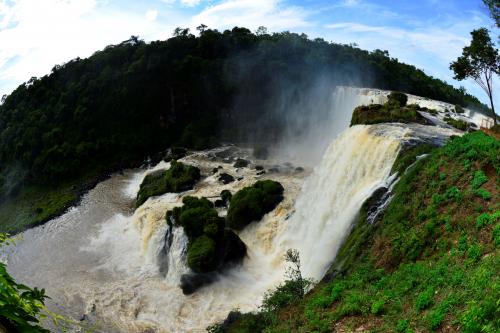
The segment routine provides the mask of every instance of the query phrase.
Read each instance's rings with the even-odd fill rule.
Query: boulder
[[[238,158],[234,164],[233,166],[236,168],[248,167],[246,166],[248,166],[250,162],[249,161],[244,159]]]
[[[224,184],[228,184],[234,181],[235,180],[234,177],[229,174],[225,173],[221,173],[219,177],[218,176],[218,180]]]

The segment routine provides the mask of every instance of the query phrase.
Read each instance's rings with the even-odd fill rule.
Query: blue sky
[[[138,35],[146,41],[169,38],[176,26],[193,28],[203,23],[212,28],[223,29],[235,26],[244,26],[254,30],[260,26],[266,26],[271,32],[287,30],[306,33],[312,38],[320,37],[326,40],[339,43],[357,43],[362,49],[372,50],[377,49],[388,50],[392,56],[423,69],[426,73],[445,80],[457,86],[462,85],[483,101],[487,100],[485,94],[471,82],[455,82],[448,67],[450,62],[460,55],[462,49],[470,40],[470,31],[479,27],[486,27],[493,30],[493,36],[499,35],[480,0],[399,0],[243,0],[151,0],[147,1],[119,0],[0,0],[0,95],[10,93],[15,87],[33,76],[41,76],[48,73],[53,66],[78,56],[86,57],[109,44],[117,43],[133,35]],[[496,91],[500,92],[500,83],[496,78]],[[500,106],[500,93],[495,98],[496,104]]]

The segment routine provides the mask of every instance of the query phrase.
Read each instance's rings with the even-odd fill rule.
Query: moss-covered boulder
[[[405,94],[401,92],[391,92],[388,96],[388,101],[391,103],[396,103],[401,107],[407,106],[406,105],[408,100],[408,96]]]
[[[187,253],[187,261],[188,265],[193,271],[198,272],[206,272],[210,271],[215,270],[216,266],[216,244],[214,240],[206,235],[202,235],[194,240],[189,246]]]
[[[174,208],[172,211],[168,211],[166,215],[167,223],[175,227],[182,227],[188,239],[187,265],[196,273],[206,273],[221,269],[227,264],[232,263],[236,263],[242,260],[246,253],[246,246],[233,231],[225,229],[225,219],[219,216],[212,203],[207,198],[199,198],[187,196],[183,198],[183,206]]]
[[[150,197],[159,195],[170,192],[182,192],[193,188],[193,187],[200,178],[200,170],[196,167],[181,163],[174,160],[168,170],[158,170],[147,175],[140,186],[136,202],[136,208],[142,204]]]
[[[423,110],[418,105],[414,104],[402,107],[397,100],[390,100],[383,105],[379,104],[375,104],[364,106],[359,106],[354,109],[351,121],[351,126],[359,124],[367,124],[388,123],[392,122],[409,123],[429,124],[426,118],[418,112]]]
[[[252,186],[244,188],[236,193],[231,199],[227,217],[229,227],[236,230],[240,230],[253,221],[258,221],[267,213],[273,210],[283,199],[284,188],[280,183],[270,180],[263,180],[257,182]]]

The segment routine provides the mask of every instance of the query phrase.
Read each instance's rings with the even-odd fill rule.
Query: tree
[[[492,79],[494,74],[499,74],[500,68],[500,58],[498,50],[494,46],[486,28],[481,28],[471,32],[472,40],[469,46],[464,47],[462,55],[454,62],[450,63],[450,68],[455,74],[454,78],[460,81],[466,79],[471,78],[486,92],[489,97],[494,124],[496,125],[496,114],[494,109]]]
[[[493,20],[495,20],[496,26],[500,28],[500,0],[483,0],[484,3],[488,8],[490,12],[490,14]]]

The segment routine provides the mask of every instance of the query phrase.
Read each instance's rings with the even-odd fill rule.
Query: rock
[[[304,168],[302,167],[296,167],[295,170],[295,172],[299,172],[299,173],[304,171]]]
[[[225,201],[221,199],[217,199],[214,203],[214,206],[217,208],[222,208],[226,206],[226,205]]]
[[[265,174],[265,171],[263,170],[259,171],[255,174],[257,175],[260,175]]]
[[[220,194],[221,199],[223,200],[226,206],[228,205],[231,199],[232,195],[232,193],[228,190],[222,190]]]
[[[208,284],[212,282],[216,279],[216,274],[212,273],[188,273],[181,276],[180,282],[180,286],[182,290],[184,295],[188,295],[194,293],[198,289],[204,285]]]
[[[275,167],[268,169],[268,172],[271,173],[278,173],[280,172],[279,168]]]
[[[237,230],[241,230],[247,225],[253,221],[259,221],[267,213],[273,210],[283,199],[284,188],[280,183],[270,180],[260,180],[253,185],[242,189],[239,191],[232,197],[227,216],[227,221],[230,228]]]
[[[187,150],[186,148],[178,147],[172,147],[170,153],[172,155],[170,155],[173,160],[177,160],[182,158],[186,156]]]
[[[221,248],[221,252],[220,256],[223,265],[239,263],[241,262],[246,254],[246,246],[244,242],[230,229],[226,229],[224,232],[224,239],[223,244]]]
[[[234,177],[226,173],[221,173],[218,179],[218,180],[224,184],[228,184],[234,181],[235,180]]]
[[[246,166],[248,166],[250,162],[249,161],[244,159],[238,158],[234,164],[233,166],[236,168],[248,167]]]
[[[259,171],[264,170],[264,167],[260,165],[256,165],[255,168],[255,170]]]

